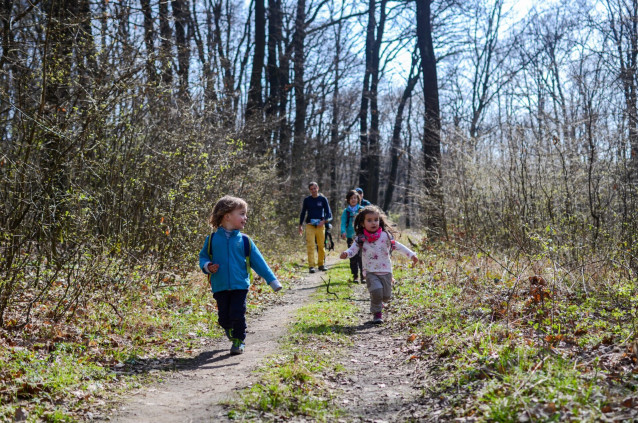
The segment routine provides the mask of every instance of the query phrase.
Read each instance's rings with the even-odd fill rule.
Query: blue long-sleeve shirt
[[[316,197],[309,196],[304,199],[299,221],[299,225],[304,224],[304,217],[306,223],[310,223],[311,219],[318,219],[328,221],[332,219],[332,215],[328,201],[324,196],[320,195]]]
[[[211,274],[211,288],[213,292],[229,290],[248,289],[250,285],[250,279],[246,267],[246,258],[244,248],[244,243],[241,232],[237,230],[232,231],[230,237],[226,237],[223,229],[218,229],[212,241],[212,258],[208,254],[208,239],[210,235],[206,237],[203,247],[199,254],[199,265],[204,273],[209,274],[207,269],[208,263],[218,264],[219,268],[216,273]],[[277,279],[258,249],[250,238],[250,267],[269,284]]]

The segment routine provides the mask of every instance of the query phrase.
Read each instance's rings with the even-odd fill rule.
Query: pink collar
[[[365,237],[368,242],[374,242],[380,238],[382,232],[382,228],[380,226],[377,231],[375,233],[371,233],[369,232],[365,229],[363,230],[364,234]]]

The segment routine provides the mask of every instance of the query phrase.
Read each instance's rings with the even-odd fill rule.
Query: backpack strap
[[[395,240],[393,236],[390,232],[384,231],[386,234],[389,240],[389,245],[388,245],[390,254],[390,256],[395,249],[396,249],[396,245]]]
[[[244,248],[244,255],[246,259],[246,269],[249,277],[251,285],[253,281],[253,276],[250,265],[251,246],[250,239],[247,235],[243,234],[242,235],[243,242]]]
[[[243,245],[244,249],[244,255],[246,259],[246,265],[247,273],[249,277],[251,284],[253,281],[253,276],[250,265],[250,260],[251,246],[250,239],[246,234],[242,234]],[[209,258],[212,262],[213,257],[212,252],[212,239],[215,234],[214,230],[209,237],[208,240],[207,250]],[[209,273],[208,276],[209,284],[211,279],[212,274]]]

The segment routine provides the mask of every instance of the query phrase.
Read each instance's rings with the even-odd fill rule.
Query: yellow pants
[[[314,226],[310,224],[306,224],[306,233],[307,251],[309,267],[315,267],[315,250],[318,245],[318,266],[323,266],[325,258],[325,226]]]

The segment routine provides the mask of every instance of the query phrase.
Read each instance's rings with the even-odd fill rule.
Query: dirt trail
[[[235,398],[236,391],[248,387],[257,380],[252,371],[262,365],[265,357],[277,351],[279,339],[286,333],[287,325],[292,319],[296,310],[308,302],[311,294],[323,284],[321,277],[325,273],[319,272],[315,274],[305,274],[303,280],[294,287],[284,292],[277,304],[250,318],[248,322],[247,347],[243,356],[229,356],[229,344],[225,339],[215,342],[209,350],[203,352],[188,364],[168,373],[164,382],[138,390],[109,417],[110,421],[121,422],[228,422],[227,411],[220,403]],[[348,412],[340,422],[397,422],[409,420],[422,421],[427,420],[418,404],[418,391],[411,386],[413,366],[405,361],[405,354],[399,352],[406,340],[394,337],[391,330],[383,325],[374,325],[370,321],[368,292],[363,284],[355,288],[356,301],[360,306],[360,318],[358,326],[353,328],[351,335],[354,345],[341,361],[346,370],[327,382],[338,397],[338,406]],[[296,422],[306,420],[292,419]]]
[[[423,409],[419,405],[419,391],[413,387],[415,365],[405,362],[406,355],[399,350],[406,345],[406,340],[398,337],[385,325],[375,325],[370,322],[372,316],[369,312],[369,294],[364,285],[359,285],[355,291],[360,307],[360,324],[351,336],[354,346],[342,361],[346,371],[337,375],[333,383],[333,388],[343,391],[338,405],[347,411],[347,416],[339,420],[345,422],[373,422],[378,423],[389,422],[422,421],[428,420],[423,414]]]
[[[249,386],[254,379],[252,371],[260,365],[265,357],[275,352],[278,347],[278,341],[286,332],[286,327],[293,317],[296,310],[306,303],[317,287],[323,284],[320,278],[324,272],[313,274],[306,274],[301,282],[294,287],[284,292],[279,302],[256,316],[249,318],[245,353],[239,356],[229,356],[230,344],[225,338],[213,344],[212,349],[203,352],[186,367],[167,374],[167,378],[163,383],[137,391],[110,416],[110,421],[121,422],[150,422],[155,423],[172,422],[213,422],[227,421],[226,412],[219,403],[232,398],[236,391]]]

